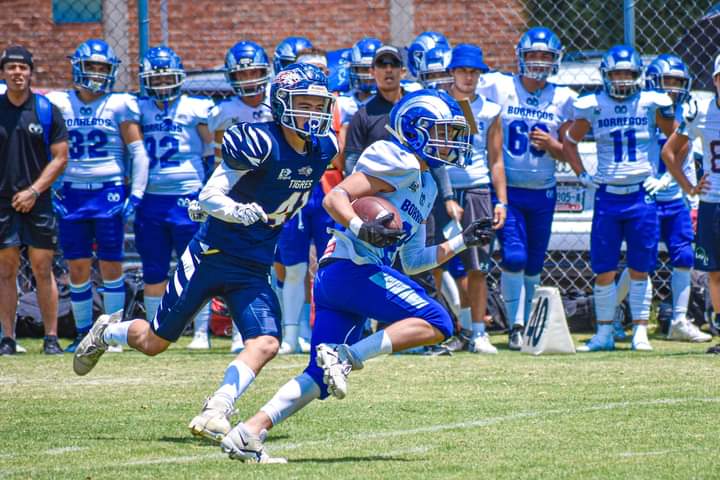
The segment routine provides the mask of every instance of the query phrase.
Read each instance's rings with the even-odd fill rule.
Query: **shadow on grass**
[[[288,459],[289,464],[302,463],[316,463],[325,464],[342,463],[365,462],[414,462],[418,460],[408,458],[377,455],[379,456],[348,456],[332,458],[292,458]]]

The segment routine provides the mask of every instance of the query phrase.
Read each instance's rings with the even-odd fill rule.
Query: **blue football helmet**
[[[375,51],[382,46],[382,42],[376,38],[366,37],[355,43],[351,50],[350,57],[350,87],[355,90],[369,93],[376,89],[376,84],[373,76],[370,72],[373,62]]]
[[[284,126],[296,132],[302,137],[312,141],[314,137],[325,136],[329,134],[333,116],[334,97],[328,90],[328,81],[326,76],[320,68],[310,64],[300,63],[302,64],[291,64],[277,74],[272,82],[270,96],[272,113],[275,120]],[[295,109],[295,99],[299,96],[310,96],[321,97],[324,101],[322,112]],[[299,125],[298,118],[304,119],[304,123]]]
[[[289,65],[295,62],[298,52],[305,49],[313,48],[313,45],[310,40],[304,37],[287,37],[276,46],[273,59],[273,67],[276,74]]]
[[[563,49],[561,42],[558,36],[548,28],[542,27],[534,27],[527,31],[520,39],[516,48],[516,54],[518,61],[518,70],[521,76],[538,80],[544,80],[558,72],[562,57]],[[526,54],[530,52],[536,52],[539,51],[552,53],[552,60],[526,60]]]
[[[72,69],[73,81],[75,85],[86,89],[96,93],[107,93],[111,92],[114,84],[118,66],[121,62],[112,49],[104,40],[98,39],[90,39],[80,44],[72,56],[68,57],[71,61]]]
[[[453,78],[448,69],[452,56],[452,51],[448,46],[442,45],[438,45],[425,53],[418,69],[418,75],[420,83],[426,88],[434,88],[448,91],[453,82]]]
[[[652,89],[657,89],[663,91],[671,96],[676,104],[683,104],[690,97],[691,79],[689,70],[687,66],[680,57],[670,54],[661,54],[654,59],[648,66],[645,72],[646,87]],[[668,82],[669,79],[674,79],[672,86]]]
[[[172,101],[180,95],[180,90],[186,76],[185,71],[180,58],[170,47],[164,46],[158,46],[148,50],[143,59],[140,65],[139,77],[147,95],[156,100],[163,101]]]
[[[404,95],[390,112],[389,122],[395,142],[405,149],[417,155],[433,168],[447,164],[464,167],[471,152],[469,127],[462,110],[456,101],[444,91],[424,89]]]
[[[603,55],[600,66],[600,70],[603,81],[603,85],[606,92],[611,97],[622,100],[631,96],[640,91],[644,84],[642,60],[632,47],[625,45],[618,45],[611,48]],[[628,71],[632,73],[632,79],[610,79],[611,73],[619,71]]]
[[[225,57],[225,75],[226,79],[238,96],[242,97],[249,96],[253,96],[264,93],[267,85],[271,79],[269,60],[263,48],[255,42],[249,41],[240,41],[229,49]],[[238,79],[236,75],[240,71],[257,71],[256,78],[244,79]]]
[[[418,35],[408,48],[408,67],[412,75],[417,78],[419,68],[425,54],[433,48],[439,45],[450,47],[450,44],[444,35],[437,32],[427,31]]]

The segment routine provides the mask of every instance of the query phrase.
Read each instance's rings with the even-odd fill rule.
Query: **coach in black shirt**
[[[4,336],[0,342],[0,355],[16,354],[14,329],[17,301],[16,278],[20,261],[20,247],[26,244],[37,288],[37,297],[46,333],[44,348],[45,353],[63,353],[57,342],[57,316],[58,294],[52,270],[52,263],[56,245],[56,222],[53,211],[50,188],[52,184],[65,168],[68,153],[67,132],[61,112],[44,98],[37,99],[30,89],[33,64],[31,53],[21,46],[10,46],[0,55],[0,71],[7,85],[6,95],[0,95],[0,207],[0,319]],[[48,126],[37,110],[51,112]]]

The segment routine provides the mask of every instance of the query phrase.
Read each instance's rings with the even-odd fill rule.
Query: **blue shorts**
[[[181,256],[176,271],[163,296],[157,314],[150,324],[154,333],[164,339],[174,343],[178,339],[187,325],[211,297],[220,296],[225,300],[231,317],[238,330],[246,340],[263,335],[270,335],[280,339],[281,335],[281,312],[279,302],[270,284],[269,266],[251,263],[224,253],[204,254],[198,240],[193,239]]]
[[[124,221],[121,208],[125,198],[125,186],[108,182],[101,188],[94,190],[72,189],[68,183],[63,184],[62,193],[62,206],[68,212],[59,219],[59,238],[64,257],[69,260],[84,258],[91,258],[93,253],[93,244],[96,244],[97,256],[100,260],[109,261],[122,261],[123,257],[124,233]]]
[[[627,263],[628,267],[639,272],[649,272],[655,269],[657,257],[658,227],[658,218],[655,200],[639,186],[636,192],[625,194],[609,193],[605,191],[607,185],[602,185],[596,190],[591,235],[591,265],[594,273],[599,274],[617,270],[621,252],[621,246],[624,239],[627,246]]]
[[[311,241],[315,244],[318,259],[322,256],[331,236],[326,230],[334,226],[334,221],[322,206],[324,196],[321,185],[318,183],[313,189],[308,202],[296,215],[285,224],[279,238],[276,250],[276,261],[284,265],[290,266],[302,263],[307,263],[309,259],[309,252]]]
[[[187,206],[190,201],[197,198],[197,193],[183,196],[145,194],[142,202],[136,211],[134,226],[136,247],[142,261],[144,283],[149,284],[156,284],[165,281],[168,276],[172,251],[179,255],[183,252],[198,229],[200,224],[190,220],[187,213]]]
[[[696,269],[708,272],[715,272],[720,271],[720,203],[710,203],[701,201],[699,206],[698,215],[698,227],[695,250],[695,260],[694,264]]]
[[[529,276],[536,275],[542,272],[552,230],[552,224],[556,201],[556,187],[538,190],[513,187],[507,187],[508,203],[506,221],[502,229],[498,231],[498,238],[502,247],[502,258],[501,267],[505,270],[511,272],[523,272]]]
[[[660,238],[666,245],[670,258],[670,262],[673,267],[686,268],[691,268],[693,265],[693,248],[692,243],[694,239],[694,234],[689,210],[683,198],[665,202],[660,201],[656,201],[658,214]]]
[[[422,318],[440,331],[446,338],[453,334],[453,325],[448,313],[439,303],[434,300],[415,282],[391,267],[372,265],[357,265],[348,260],[335,260],[318,269],[314,282],[315,322],[312,335],[310,361],[306,371],[321,388],[321,399],[328,396],[327,388],[323,381],[323,371],[317,365],[315,359],[316,346],[321,343],[342,343],[353,344],[361,339],[364,325],[367,318],[373,318],[382,323],[392,323],[411,317]]]

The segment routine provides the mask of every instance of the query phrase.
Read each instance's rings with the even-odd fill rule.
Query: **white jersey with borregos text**
[[[576,92],[569,88],[547,83],[544,88],[534,93],[528,92],[522,84],[521,77],[497,72],[493,72],[481,76],[476,92],[502,106],[503,144],[504,165],[508,186],[535,189],[552,188],[555,184],[556,159],[547,152],[533,147],[529,135],[534,128],[546,131],[553,137],[559,140],[559,127],[571,119],[573,102],[577,96]]]
[[[710,184],[710,190],[700,195],[700,201],[711,203],[720,203],[720,110],[717,103],[717,96],[702,100],[692,100],[683,106],[682,117],[682,122],[677,132],[688,137],[691,141],[698,137],[702,140],[703,154],[703,171],[708,177]]]
[[[273,120],[270,108],[265,101],[256,107],[251,107],[237,97],[233,97],[222,101],[212,107],[208,116],[208,127],[211,132],[227,130],[232,125],[243,122],[248,123],[258,123],[271,121]]]

